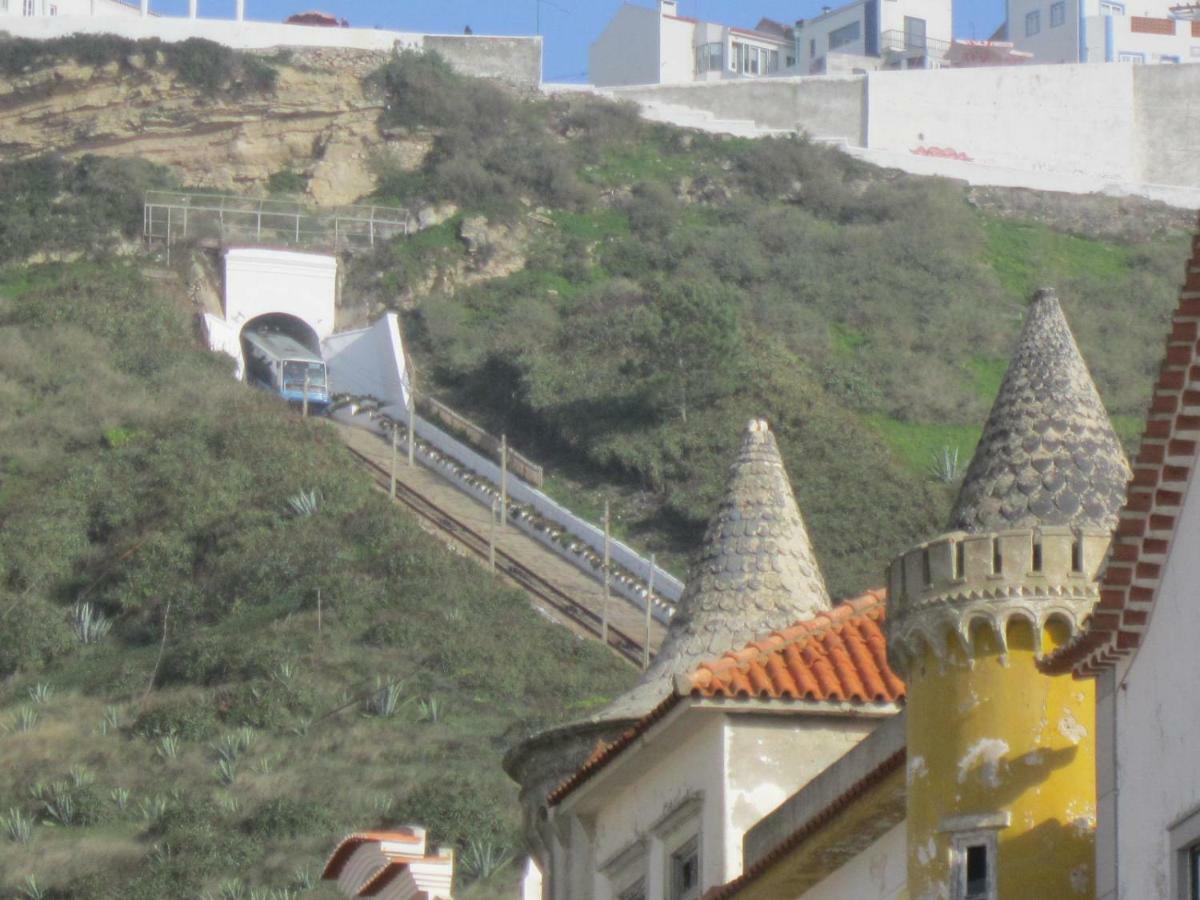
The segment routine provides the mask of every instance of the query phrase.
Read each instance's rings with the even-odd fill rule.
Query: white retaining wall
[[[1137,66],[1128,62],[869,72],[861,75],[771,78],[740,82],[624,87],[606,91],[616,97],[669,110],[673,106],[708,112],[718,119],[751,120],[761,128],[801,130],[818,139],[841,138],[865,160],[919,174],[940,174],[976,183],[1073,192],[1145,196],[1187,209],[1200,207],[1200,65]],[[950,148],[972,158],[967,163],[913,154],[917,148]]]
[[[405,418],[409,395],[409,382],[397,315],[391,311],[366,328],[335,334],[322,340],[322,354],[326,362],[331,393],[375,397],[381,401],[381,411],[397,419]]]

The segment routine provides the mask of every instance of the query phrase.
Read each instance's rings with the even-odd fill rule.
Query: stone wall
[[[542,37],[516,37],[449,35],[425,35],[423,42],[424,49],[437,52],[445,58],[457,69],[466,74],[502,80],[522,88],[535,89],[540,86],[542,74]]]

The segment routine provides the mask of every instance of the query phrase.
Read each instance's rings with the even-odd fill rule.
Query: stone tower
[[[691,672],[703,661],[715,659],[726,651],[830,608],[829,597],[774,437],[765,420],[753,420],[748,424],[718,509],[707,529],[701,550],[688,573],[686,585],[660,650],[637,684],[591,718],[539,733],[511,751],[504,760],[505,770],[520,784],[527,839],[544,872],[546,845],[540,833],[547,793],[576,771],[600,741],[609,742],[661,703],[672,691],[675,676]]]
[[[1041,290],[1033,298],[1022,333],[954,507],[949,532],[904,554],[889,566],[888,639],[891,664],[907,681],[909,895],[912,899],[979,896],[1003,900],[1094,895],[1093,836],[1095,817],[1093,684],[1039,673],[1035,661],[1072,638],[1098,599],[1095,581],[1122,503],[1130,469],[1053,291]]]

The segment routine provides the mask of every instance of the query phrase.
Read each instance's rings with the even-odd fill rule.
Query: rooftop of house
[[[343,893],[353,897],[376,897],[399,879],[407,879],[412,890],[425,890],[425,896],[448,896],[453,877],[453,854],[441,852],[427,846],[425,829],[413,826],[384,831],[369,831],[352,833],[339,842],[323,869],[321,879],[336,881]]]
[[[1193,239],[1192,256],[1188,264],[1178,306],[1174,314],[1132,478],[1099,585],[1100,598],[1085,627],[1071,643],[1041,663],[1042,670],[1053,674],[1074,670],[1079,677],[1094,676],[1137,649],[1148,623],[1182,510],[1183,497],[1193,471],[1200,442],[1200,232]]]
[[[974,533],[1049,525],[1112,530],[1124,499],[1129,467],[1107,413],[1052,290],[1043,288],[1034,295],[1014,354],[988,418],[951,516],[950,529]]]
[[[756,419],[748,424],[723,497],[707,530],[700,553],[689,572],[684,590],[666,636],[654,660],[635,687],[615,701],[601,713],[609,719],[641,718],[670,693],[675,676],[689,673],[707,659],[799,619],[810,618],[830,608],[829,596],[774,437],[766,420]]]
[[[714,660],[703,662],[675,681],[674,690],[616,740],[599,746],[580,768],[549,795],[548,803],[554,806],[600,771],[684,700],[748,700],[832,702],[891,707],[905,698],[905,685],[888,665],[882,628],[886,615],[886,593],[881,590],[872,590],[807,619],[753,641]]]

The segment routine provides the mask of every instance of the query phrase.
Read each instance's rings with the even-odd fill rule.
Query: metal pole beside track
[[[415,396],[410,386],[407,406],[408,418],[408,433],[407,462],[410,467],[415,464]]]
[[[650,661],[650,644],[654,590],[654,582],[656,567],[655,554],[651,553],[649,558],[650,569],[647,587],[647,593],[645,609],[645,629],[642,665],[643,669],[648,669]]]
[[[604,509],[604,547],[603,570],[603,585],[604,589],[602,613],[601,634],[602,643],[608,644],[610,596],[610,576],[609,572],[610,556],[610,512],[609,501],[606,499]]]
[[[491,508],[491,512],[489,532],[489,563],[491,571],[494,573],[495,569],[496,545],[496,522],[498,515],[498,500],[493,497]]]
[[[506,434],[502,434],[501,440],[500,459],[501,466],[500,495],[501,526],[505,528],[507,521],[507,460],[508,452]]]

